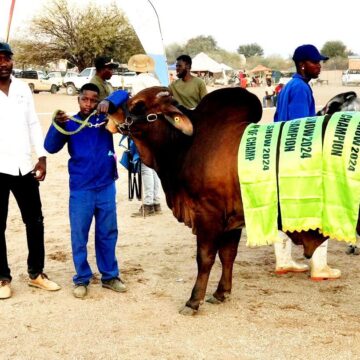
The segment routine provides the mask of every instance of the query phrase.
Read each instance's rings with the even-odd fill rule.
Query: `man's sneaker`
[[[11,297],[11,292],[10,281],[6,280],[0,280],[0,299],[6,299]]]
[[[160,214],[162,213],[161,206],[160,204],[154,204],[154,208],[155,214]]]
[[[75,285],[75,287],[73,291],[73,295],[77,298],[84,298],[87,294],[87,285],[81,284],[77,285]]]
[[[102,281],[102,287],[110,289],[117,292],[126,292],[127,290],[127,288],[121,279],[117,278],[112,278],[114,279]]]
[[[49,291],[56,291],[62,288],[59,285],[52,281],[48,279],[47,275],[45,273],[41,273],[34,279],[29,278],[28,285],[34,287],[35,287]]]
[[[145,205],[141,205],[138,212],[132,214],[131,217],[145,217],[155,215],[154,205],[147,205],[143,204]]]

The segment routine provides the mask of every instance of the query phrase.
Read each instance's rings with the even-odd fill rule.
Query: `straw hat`
[[[138,72],[151,72],[153,71],[155,67],[155,63],[153,59],[149,56],[144,54],[138,54],[131,56],[128,62],[128,70]]]

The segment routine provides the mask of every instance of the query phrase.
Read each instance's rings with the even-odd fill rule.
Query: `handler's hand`
[[[36,164],[32,172],[34,176],[35,179],[39,181],[43,181],[45,179],[46,175],[46,157],[40,157],[38,162]]]
[[[110,102],[106,100],[102,100],[98,105],[97,110],[98,113],[108,113],[109,107]]]
[[[64,123],[68,121],[69,121],[69,116],[63,111],[59,110],[56,115],[55,117],[55,121],[59,123]]]

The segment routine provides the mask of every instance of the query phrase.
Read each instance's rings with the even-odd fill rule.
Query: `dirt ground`
[[[63,287],[59,292],[50,293],[27,286],[26,258],[27,252],[24,228],[16,205],[11,198],[7,232],[8,255],[13,277],[13,297],[1,302],[0,359],[76,359],[80,360],[97,359],[208,359],[246,360],[265,359],[351,360],[360,358],[360,257],[344,255],[346,244],[332,241],[329,247],[329,264],[342,270],[341,280],[316,283],[310,281],[307,274],[276,276],[273,272],[275,260],[272,247],[247,248],[243,237],[234,268],[233,292],[230,299],[222,305],[204,304],[196,316],[188,317],[179,315],[178,311],[189,297],[196,275],[195,253],[196,249],[195,238],[189,229],[176,221],[162,199],[163,214],[143,219],[130,218],[130,214],[138,209],[140,202],[127,200],[127,179],[125,171],[119,167],[120,178],[117,184],[119,235],[117,253],[122,276],[130,290],[123,295],[102,288],[97,280],[90,285],[88,297],[83,301],[72,296],[72,277],[74,273],[71,252],[68,213],[67,149],[48,157],[48,175],[41,188],[46,234],[46,273]],[[61,94],[54,95],[42,93],[34,95],[38,112],[45,132],[50,124],[51,113],[58,108],[72,112],[77,110],[76,98]],[[350,89],[328,86],[314,87],[316,103],[322,105],[335,94]],[[220,274],[220,265],[217,259],[208,286],[209,295],[215,290]],[[89,243],[89,258],[94,272],[97,272],[94,254],[93,229]],[[294,258],[303,262],[302,248],[293,246]],[[265,109],[263,119],[271,122],[274,109]],[[264,88],[250,89],[262,98]],[[350,88],[360,95],[360,88]]]

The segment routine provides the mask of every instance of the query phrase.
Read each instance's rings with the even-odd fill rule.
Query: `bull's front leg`
[[[209,233],[199,232],[197,236],[197,258],[196,256],[198,271],[197,278],[190,297],[186,304],[179,312],[184,315],[191,315],[195,314],[198,310],[200,305],[203,301],[205,296],[206,290],[207,285],[211,269],[215,261],[217,251],[216,238],[213,234],[209,235]]]
[[[241,234],[241,229],[237,229],[223,234],[219,239],[219,257],[222,264],[222,272],[220,280],[217,288],[213,295],[206,300],[208,302],[214,304],[218,304],[224,301],[229,297],[232,288],[233,266],[237,253],[238,249],[238,245],[240,240]]]

